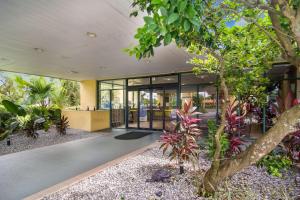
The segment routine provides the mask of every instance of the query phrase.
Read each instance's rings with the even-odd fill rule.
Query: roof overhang
[[[126,0],[89,0],[85,1],[79,0],[24,1],[16,0],[0,1],[0,70],[17,72],[76,80],[99,79],[104,79],[139,76],[143,75],[172,73],[182,71],[190,71],[192,66],[186,63],[189,58],[188,54],[183,50],[173,45],[156,49],[154,58],[138,60],[124,52],[124,48],[128,48],[137,43],[133,38],[137,28],[143,24],[142,17],[132,18],[128,17],[131,11],[130,1]],[[92,34],[86,33],[96,33],[96,37]]]

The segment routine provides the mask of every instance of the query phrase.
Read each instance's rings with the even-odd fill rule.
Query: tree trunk
[[[290,133],[295,131],[295,126],[300,120],[300,104],[288,110],[281,115],[278,120],[276,124],[270,129],[244,152],[243,152],[236,157],[225,161],[221,163],[217,171],[217,175],[213,179],[209,176],[216,170],[211,167],[205,175],[204,182],[209,180],[210,182],[204,184],[204,190],[209,189],[205,192],[210,193],[214,192],[220,182],[226,178],[243,169],[251,165],[256,163],[258,161],[264,156],[272,151],[282,140],[286,136]],[[211,187],[205,187],[205,184],[209,184]]]
[[[210,170],[207,172],[203,181],[203,187],[199,187],[198,193],[206,195],[212,193],[216,190],[217,179],[218,175],[218,170],[220,166],[221,150],[221,146],[220,139],[222,134],[224,134],[224,130],[226,123],[226,112],[227,106],[229,99],[228,89],[226,83],[224,75],[225,69],[225,64],[224,60],[222,56],[212,51],[212,55],[219,61],[220,69],[219,77],[221,82],[220,87],[221,91],[224,95],[224,99],[223,104],[221,108],[221,122],[216,132],[214,141],[215,145],[215,152],[213,158],[212,164]]]

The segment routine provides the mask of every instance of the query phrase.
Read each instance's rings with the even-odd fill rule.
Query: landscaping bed
[[[72,185],[55,193],[49,195],[42,198],[44,200],[85,199],[104,199],[106,200],[125,199],[147,200],[152,199],[181,200],[206,199],[203,197],[198,197],[196,193],[195,180],[195,175],[198,174],[201,178],[204,173],[209,167],[210,163],[207,159],[206,153],[201,152],[199,162],[199,169],[197,173],[191,165],[185,165],[186,172],[182,175],[179,174],[175,163],[170,163],[157,147],[145,151],[145,152],[106,169],[94,175],[87,177]],[[299,194],[296,188],[300,186],[296,181],[296,177],[300,177],[300,173],[295,169],[291,170],[287,173],[283,173],[283,177],[279,178],[269,175],[264,168],[259,168],[255,166],[251,166],[246,169],[229,178],[224,181],[215,196],[207,199],[233,199],[237,200],[252,199],[291,199],[295,197]],[[162,182],[158,182],[148,181],[152,178],[153,173],[161,169],[165,170],[171,174],[171,177]]]
[[[56,128],[51,128],[46,132],[42,130],[38,131],[39,135],[38,138],[35,139],[31,137],[27,137],[26,134],[20,132],[18,133],[13,134],[10,136],[11,144],[12,145],[8,146],[7,145],[6,139],[2,141],[0,141],[0,155],[3,155],[22,151],[51,145],[58,144],[89,137],[95,137],[96,135],[95,133],[91,133],[80,130],[74,129],[68,129],[66,135],[61,135],[54,129]]]

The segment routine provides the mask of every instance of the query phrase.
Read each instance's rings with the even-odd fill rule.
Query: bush
[[[262,167],[263,166],[267,169],[268,173],[274,176],[281,177],[282,177],[282,173],[281,172],[290,168],[292,164],[292,163],[291,159],[287,156],[282,154],[277,154],[273,152],[271,152],[271,153],[262,158],[257,164],[257,165]]]
[[[177,159],[181,164],[185,161],[190,161],[194,163],[198,158],[199,151],[199,147],[196,140],[200,137],[201,132],[198,126],[199,119],[193,117],[200,113],[196,112],[196,107],[192,107],[191,101],[187,102],[186,100],[182,109],[183,110],[177,110],[177,115],[179,119],[175,126],[173,130],[169,131],[165,131],[161,136],[160,140],[162,144],[159,149],[163,149],[164,155],[169,147],[172,151],[167,156],[172,160]]]

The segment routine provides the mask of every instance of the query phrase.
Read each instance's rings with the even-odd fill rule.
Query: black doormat
[[[123,140],[127,140],[138,139],[148,135],[152,134],[152,132],[145,132],[131,131],[133,132],[129,132],[121,135],[115,136],[115,139]]]

